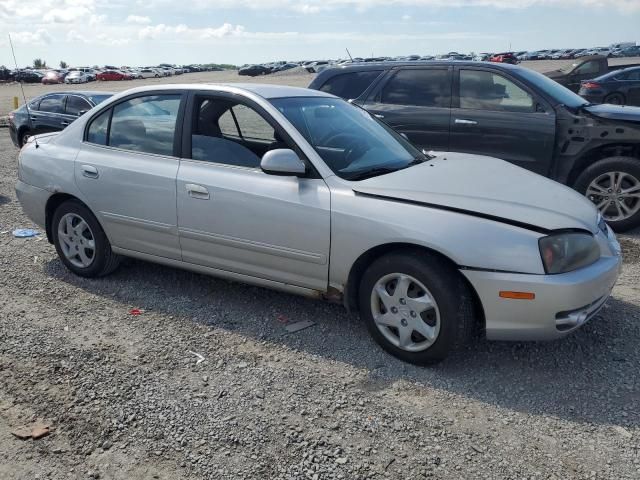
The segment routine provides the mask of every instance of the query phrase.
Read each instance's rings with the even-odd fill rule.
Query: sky
[[[19,67],[31,64],[35,58],[42,58],[50,65],[57,66],[62,59],[72,66],[95,65],[142,66],[159,64],[230,63],[239,65],[279,60],[300,60],[345,58],[347,47],[354,57],[440,54],[451,51],[474,52],[606,46],[617,42],[640,41],[640,0],[261,0],[0,0],[0,65],[14,66],[8,39],[11,34]]]

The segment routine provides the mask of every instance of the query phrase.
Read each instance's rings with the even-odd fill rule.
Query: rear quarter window
[[[382,72],[382,70],[369,70],[367,71],[355,72],[340,74],[332,77],[323,84],[320,90],[324,92],[329,93],[348,100],[360,97],[364,92]]]

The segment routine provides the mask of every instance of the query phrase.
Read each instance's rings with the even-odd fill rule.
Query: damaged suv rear
[[[592,104],[544,75],[522,67],[495,63],[442,61],[438,62],[389,62],[353,65],[326,70],[316,77],[310,87],[346,98],[361,106],[407,137],[418,147],[428,150],[471,153],[500,158],[570,186],[588,197],[598,208],[609,224],[619,232],[640,226],[640,108]]]

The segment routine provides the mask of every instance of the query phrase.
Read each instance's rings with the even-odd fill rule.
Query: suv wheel
[[[474,321],[471,298],[457,271],[441,258],[418,251],[388,254],[375,261],[365,272],[361,282],[359,294],[360,311],[372,336],[386,351],[403,360],[414,364],[425,365],[436,363],[442,360],[452,351],[465,343],[471,334]]]
[[[94,215],[81,202],[74,200],[70,200],[61,204],[55,211],[52,221],[52,235],[54,244],[59,257],[68,269],[80,276],[87,277],[96,277],[106,275],[115,270],[122,258],[112,252],[110,243]]]
[[[629,157],[611,157],[596,162],[581,173],[574,184],[574,188],[585,195],[597,206],[604,218],[615,231],[622,232],[640,226],[640,159]]]

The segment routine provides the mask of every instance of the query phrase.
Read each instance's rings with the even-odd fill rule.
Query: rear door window
[[[355,99],[361,96],[364,92],[380,74],[383,70],[371,70],[367,71],[355,72],[336,75],[323,84],[320,90],[324,92],[332,94],[345,99]]]
[[[39,106],[39,110],[43,112],[56,113],[60,114],[64,113],[64,95],[50,95],[43,98],[40,102]]]
[[[78,116],[80,112],[85,112],[91,109],[92,107],[88,101],[81,97],[74,95],[70,95],[67,97],[66,108],[66,115]]]
[[[451,103],[451,83],[448,69],[404,69],[397,72],[384,87],[381,93],[381,103],[386,104],[449,108]]]

